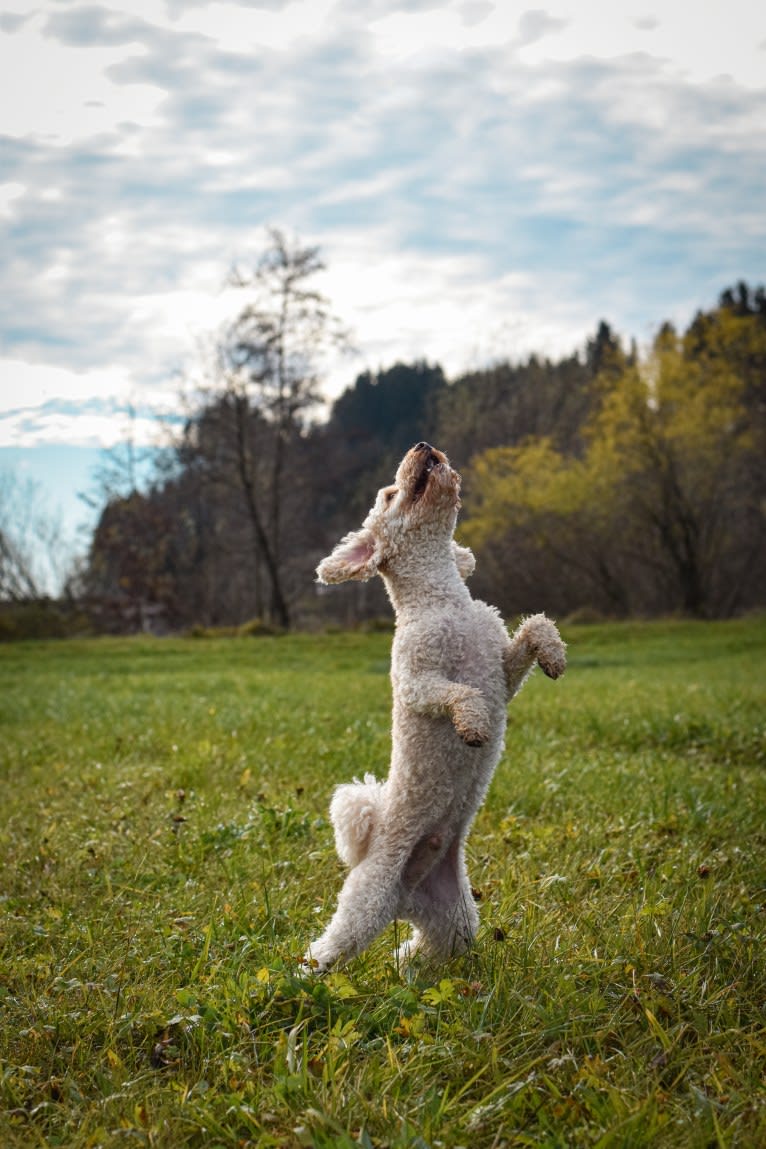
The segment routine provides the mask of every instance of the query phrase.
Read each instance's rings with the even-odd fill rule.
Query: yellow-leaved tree
[[[506,587],[497,598],[505,611],[542,606],[560,610],[589,604],[612,614],[677,610],[693,615],[728,614],[741,604],[756,562],[763,561],[764,543],[762,386],[757,363],[766,361],[766,326],[759,316],[739,315],[722,306],[702,333],[693,327],[683,338],[666,324],[646,356],[596,379],[598,399],[583,432],[584,448],[579,456],[561,454],[547,439],[532,439],[514,448],[496,448],[477,455],[467,473],[468,516],[461,537],[479,551],[494,587]]]

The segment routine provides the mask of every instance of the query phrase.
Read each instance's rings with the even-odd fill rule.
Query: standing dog
[[[420,442],[402,459],[393,485],[381,490],[361,529],[346,536],[317,569],[319,581],[329,584],[381,575],[397,616],[391,670],[393,693],[392,757],[388,778],[381,784],[372,775],[336,788],[330,809],[338,855],[350,868],[333,917],[324,933],[310,945],[306,961],[319,972],[359,954],[394,918],[408,919],[416,928],[405,950],[440,960],[468,949],[477,931],[478,915],[465,868],[464,851],[467,834],[503,751],[507,701],[516,694],[536,662],[553,679],[565,670],[565,647],[553,622],[541,614],[527,618],[510,638],[497,610],[472,598],[464,582],[474,569],[474,554],[454,541],[461,480],[442,452]]]

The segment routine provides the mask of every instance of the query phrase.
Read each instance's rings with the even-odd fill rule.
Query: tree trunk
[[[247,417],[249,406],[246,398],[237,395],[234,401],[236,421],[237,466],[246,507],[253,534],[254,552],[254,567],[262,559],[269,579],[271,590],[271,620],[284,629],[289,630],[291,621],[289,608],[282,588],[279,564],[270,541],[259,509],[252,469],[249,464],[247,446]]]

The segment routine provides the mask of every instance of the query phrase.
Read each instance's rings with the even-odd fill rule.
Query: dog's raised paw
[[[561,676],[566,668],[566,646],[561,637],[555,624],[543,615],[535,615],[524,624],[528,629],[529,638],[539,666],[548,677],[555,679]]]
[[[547,676],[552,679],[557,679],[563,674],[566,668],[566,656],[564,644],[561,642],[547,650],[538,652],[538,663],[540,667]]]
[[[538,659],[539,666],[548,677],[555,680],[563,674],[566,668],[566,661],[563,656],[560,658],[553,659],[543,658]]]
[[[485,745],[488,740],[488,735],[484,732],[468,728],[457,728],[457,732],[462,741],[468,746],[472,748],[479,748]]]
[[[452,717],[456,732],[462,741],[470,747],[477,748],[484,746],[488,741],[490,736],[489,715],[485,704],[478,691],[472,688],[465,687],[463,696],[455,705],[452,712]]]

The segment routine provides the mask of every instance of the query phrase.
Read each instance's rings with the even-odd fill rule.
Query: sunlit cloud
[[[0,376],[4,384],[0,391],[0,447],[39,447],[47,444],[66,443],[76,446],[108,447],[129,436],[138,442],[156,444],[158,437],[159,419],[178,409],[178,393],[169,387],[139,390],[129,374],[118,368],[89,372],[77,372],[60,367],[8,359],[0,361]]]
[[[87,40],[63,43],[52,34],[57,18],[39,10],[15,32],[0,31],[0,70],[2,99],[0,103],[0,133],[13,137],[37,136],[58,148],[113,129],[122,123],[158,124],[158,108],[165,94],[161,89],[148,84],[120,85],[109,78],[109,70],[125,58],[126,52],[141,54],[146,50],[136,41],[111,45]]]
[[[682,322],[735,278],[762,279],[766,231],[761,201],[766,179],[766,13],[745,0],[700,7],[690,35],[688,5],[675,0],[653,7],[642,0],[606,7],[595,0],[552,0],[529,10],[487,0],[260,0],[256,3],[197,0],[42,0],[34,7],[14,1],[0,19],[0,243],[0,445],[114,442],[126,404],[147,412],[173,409],[185,380],[199,377],[199,346],[208,344],[242,299],[223,288],[228,269],[255,260],[271,224],[318,246],[328,266],[322,286],[352,336],[358,355],[324,363],[326,392],[335,395],[362,369],[420,357],[439,362],[451,376],[503,357],[574,352],[604,317],[627,338],[647,339],[665,317]]]
[[[642,0],[624,0],[619,4],[607,5],[598,0],[546,0],[545,14],[558,24],[550,27],[545,38],[530,41],[522,55],[526,63],[537,66],[557,61],[570,61],[586,55],[613,61],[641,53],[654,59],[661,67],[687,83],[697,83],[728,75],[742,86],[762,90],[764,85],[763,14],[756,14],[750,0],[714,0],[694,12],[681,0],[670,0],[652,5]]]

